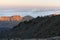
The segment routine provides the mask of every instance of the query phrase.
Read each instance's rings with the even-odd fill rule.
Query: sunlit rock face
[[[16,15],[12,16],[1,16],[0,19],[0,28],[12,28],[21,22],[23,17]]]
[[[23,19],[21,16],[20,16],[15,15],[11,17],[11,20],[14,21],[19,21]]]
[[[0,21],[10,21],[10,17],[6,16],[2,16],[1,18],[0,16]]]
[[[4,16],[0,17],[0,21],[18,21],[22,20],[23,17],[16,15],[10,17],[8,16]]]

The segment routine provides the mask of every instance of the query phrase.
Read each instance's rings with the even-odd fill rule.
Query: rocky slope
[[[22,22],[32,20],[34,17],[27,15],[29,16],[24,16],[22,20]]]
[[[55,16],[50,16],[38,17],[33,19],[29,21],[25,21],[20,23],[13,28],[9,34],[9,38],[30,38],[28,39],[33,38],[47,38],[51,37],[60,36],[60,15],[53,15]]]
[[[16,15],[12,16],[8,17],[10,16],[4,16],[0,17],[0,29],[2,26],[2,28],[6,27],[11,28],[17,25],[21,22],[27,21],[33,19],[33,17],[29,16],[27,16],[23,17]]]
[[[16,15],[10,17],[8,16],[1,16],[0,19],[0,28],[7,28],[5,27],[11,28],[16,25],[20,23],[22,21],[23,17]]]
[[[1,17],[1,20],[0,20],[0,38],[7,38],[9,33],[10,33],[11,30],[14,26],[18,25],[21,22],[27,21],[28,22],[28,20],[31,20],[32,18],[31,16],[22,17],[22,18],[20,18],[20,16],[11,16],[11,17],[6,17],[6,16],[5,17]],[[22,19],[21,21],[20,19]],[[10,18],[12,18],[10,19]],[[23,20],[25,20],[23,21]],[[3,19],[3,20],[2,20]],[[8,19],[9,19],[9,20]],[[12,20],[11,20],[12,19]]]

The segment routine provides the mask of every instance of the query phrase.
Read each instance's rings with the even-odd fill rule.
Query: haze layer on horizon
[[[38,13],[37,15],[36,12],[29,12],[29,13],[27,12],[27,13],[24,12],[24,13],[22,13],[20,12],[20,13],[14,13],[14,12],[11,13],[11,12],[8,12],[11,9],[12,12],[12,8],[18,8],[19,9],[19,8],[32,8],[33,7],[34,8],[48,7],[48,8],[60,8],[60,0],[0,0],[0,16],[11,16],[11,15],[21,15],[22,16],[30,15],[36,17],[38,15],[40,16],[41,15],[51,14],[50,12],[49,13],[47,12],[47,13],[44,13],[43,14],[41,13],[41,14]],[[4,9],[7,9],[8,8],[9,10],[7,10],[7,12],[5,12],[6,10],[4,10]],[[3,10],[2,9],[3,9]],[[2,10],[2,11],[1,11]],[[35,14],[34,14],[35,13]]]

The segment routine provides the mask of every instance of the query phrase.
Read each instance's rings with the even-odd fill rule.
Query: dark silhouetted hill
[[[51,37],[60,36],[60,15],[52,16],[54,15],[50,16],[52,15],[49,16],[39,17],[33,19],[29,21],[25,21],[20,23],[13,28],[9,34],[9,37],[12,38],[47,38]]]
[[[13,27],[17,25],[21,22],[32,20],[34,18],[31,16],[26,16],[21,18],[20,16],[16,15],[15,16],[11,16],[11,17],[6,16],[0,17],[0,36],[1,34],[0,38],[7,38],[10,31]]]

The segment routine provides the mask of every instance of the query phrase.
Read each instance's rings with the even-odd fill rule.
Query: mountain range
[[[22,20],[22,17],[17,15],[12,16],[8,17],[10,16],[2,16],[0,17],[0,21],[18,21]]]
[[[34,39],[39,38],[48,38],[53,37],[60,36],[60,15],[51,15],[53,16],[49,15],[51,16],[38,17],[33,19],[29,21],[25,21],[20,23],[11,29],[11,30],[9,34],[9,38],[18,38],[29,39],[36,38]]]
[[[18,15],[13,15],[15,16],[1,16],[0,19],[0,28],[6,28],[4,27],[11,28],[15,26],[21,22],[26,21],[33,19],[33,17],[32,16],[28,16],[22,17]]]
[[[36,18],[34,18],[28,21],[26,20],[22,22],[20,22],[12,28],[11,29],[7,28],[4,28],[4,30],[0,31],[0,38],[5,38],[12,39],[13,37],[13,39],[17,38],[24,39],[34,39],[32,38],[36,39],[45,38],[49,38],[58,36],[59,38],[60,34],[60,15],[47,15],[49,16],[39,17],[39,16]]]

